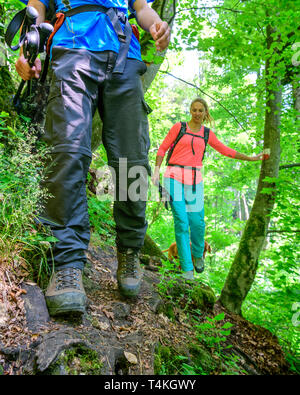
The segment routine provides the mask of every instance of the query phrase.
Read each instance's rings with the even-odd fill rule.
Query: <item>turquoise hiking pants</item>
[[[174,219],[175,235],[181,267],[182,271],[188,271],[193,270],[193,264],[191,254],[192,253],[194,257],[202,257],[204,250],[204,237],[205,233],[204,210],[204,188],[203,181],[196,185],[196,190],[193,192],[193,186],[183,184],[171,178],[164,178],[164,185],[166,189],[170,194],[173,200],[171,203],[171,207]],[[190,241],[192,245],[192,251],[190,247]]]

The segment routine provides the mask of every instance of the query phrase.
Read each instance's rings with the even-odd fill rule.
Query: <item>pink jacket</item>
[[[196,184],[202,181],[202,175],[200,170],[203,165],[202,160],[203,153],[205,146],[204,139],[200,138],[193,138],[193,136],[186,134],[179,141],[175,147],[171,158],[170,163],[186,166],[188,168],[184,168],[173,166],[168,166],[164,175],[164,177],[173,178],[182,183],[189,185],[193,185],[194,181],[194,171],[191,167],[197,168],[195,182]],[[175,140],[181,128],[181,123],[177,122],[170,130],[158,150],[157,155],[164,157],[167,151]],[[210,129],[208,144],[224,156],[234,158],[236,154],[236,151],[226,146],[219,141],[213,131]],[[199,132],[195,133],[191,132],[187,123],[187,132],[204,137],[204,126],[202,126]],[[192,151],[192,145],[193,143],[194,155]]]

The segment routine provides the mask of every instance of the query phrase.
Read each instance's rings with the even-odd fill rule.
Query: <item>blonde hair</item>
[[[201,103],[204,106],[206,114],[204,120],[209,122],[210,126],[215,126],[215,122],[211,115],[210,114],[207,102],[204,99],[197,97],[192,102],[190,106],[190,110],[191,109],[193,104],[197,102]]]

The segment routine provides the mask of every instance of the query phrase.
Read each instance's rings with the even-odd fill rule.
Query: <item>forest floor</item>
[[[267,330],[251,323],[241,317],[227,312],[218,302],[199,311],[199,307],[191,303],[188,310],[185,305],[190,302],[187,295],[193,284],[184,285],[186,289],[175,302],[170,296],[159,294],[157,287],[160,282],[160,274],[153,265],[145,268],[144,280],[139,297],[133,300],[126,300],[118,293],[116,277],[117,260],[115,251],[110,247],[105,251],[98,247],[90,247],[88,254],[88,263],[84,272],[84,284],[88,299],[87,313],[80,319],[53,319],[48,316],[42,293],[36,284],[28,280],[26,265],[20,265],[14,270],[0,271],[0,374],[9,375],[40,374],[128,374],[132,375],[183,374],[182,366],[185,366],[185,374],[208,374],[212,375],[227,374],[280,375],[292,374],[277,338]],[[215,323],[201,340],[195,326],[205,322],[224,312],[224,319]],[[232,325],[230,332],[222,343],[212,339],[220,339],[219,335],[221,326],[228,322]]]

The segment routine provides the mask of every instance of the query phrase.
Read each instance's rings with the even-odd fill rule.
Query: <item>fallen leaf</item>
[[[104,330],[106,330],[110,328],[110,325],[108,323],[104,322],[99,322],[99,329]]]
[[[137,364],[138,362],[137,357],[133,354],[129,352],[125,352],[124,350],[124,354],[127,360],[132,364]]]
[[[111,312],[106,311],[108,310],[103,309],[103,313],[105,314],[107,318],[114,320],[114,314]]]

